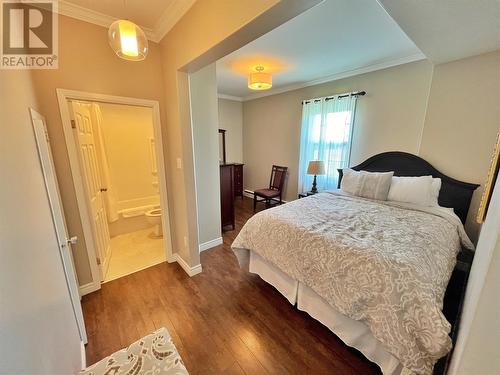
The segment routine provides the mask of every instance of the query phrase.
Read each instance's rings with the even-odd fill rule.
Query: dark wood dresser
[[[221,211],[221,222],[222,230],[234,229],[234,201],[235,197],[240,196],[243,198],[243,164],[239,163],[227,163],[225,164],[220,164],[220,177]]]
[[[234,229],[234,216],[235,218],[234,209],[234,164],[220,164],[220,190],[221,212],[221,224],[222,230],[228,229],[227,227],[231,226],[231,229]]]
[[[234,196],[236,197],[240,196],[243,200],[243,168],[244,164],[238,163],[234,163]]]
[[[220,164],[220,210],[222,230],[234,229],[234,197],[240,197],[243,199],[243,164],[239,163]]]

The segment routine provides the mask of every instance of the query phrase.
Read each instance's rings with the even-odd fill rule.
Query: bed
[[[442,174],[420,157],[402,152],[387,152],[372,157],[351,169],[375,172],[394,171],[395,176],[431,176],[441,178],[442,184],[438,199],[440,207],[423,207],[398,202],[378,201],[352,196],[339,191],[321,193],[258,213],[246,223],[232,245],[240,265],[275,287],[287,300],[325,325],[348,345],[357,349],[379,366],[384,374],[431,374],[437,360],[449,352],[452,345],[450,336],[451,326],[442,312],[444,296],[460,250],[474,248],[463,228],[472,195],[477,185],[459,181]]]

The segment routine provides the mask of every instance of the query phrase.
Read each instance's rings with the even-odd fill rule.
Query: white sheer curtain
[[[303,103],[299,172],[299,182],[298,191],[303,192],[311,190],[313,176],[306,174],[309,161],[316,160],[324,161],[326,174],[322,176],[317,176],[317,190],[337,189],[338,177],[337,169],[347,167],[349,163],[352,140],[352,135],[357,96],[351,96],[313,99]]]

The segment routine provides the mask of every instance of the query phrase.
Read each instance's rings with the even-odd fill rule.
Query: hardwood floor
[[[241,270],[229,246],[246,220],[253,215],[251,199],[236,200],[236,230],[224,233],[224,244],[201,253],[203,272],[191,278],[187,276],[178,264],[163,263],[125,277],[103,284],[101,290],[83,297],[82,302],[89,341],[86,350],[88,365],[95,362],[162,326],[168,329],[189,372],[195,374],[380,374],[378,367],[367,360],[358,352],[348,347],[325,327],[294,307],[272,287],[256,276]]]

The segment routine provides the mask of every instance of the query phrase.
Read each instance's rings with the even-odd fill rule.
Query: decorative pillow
[[[438,198],[441,185],[441,179],[435,179],[431,176],[407,177],[401,177],[393,176],[388,196],[388,200],[409,203],[424,206],[438,206]]]
[[[358,195],[360,188],[361,180],[361,176],[360,172],[355,171],[351,169],[345,168],[343,170],[343,175],[340,186],[340,189],[345,192],[352,195]]]
[[[351,169],[343,169],[343,177],[341,181],[341,190],[353,195],[371,199],[382,200],[387,200],[388,194],[390,188],[393,175],[394,172],[379,172],[355,171]]]

